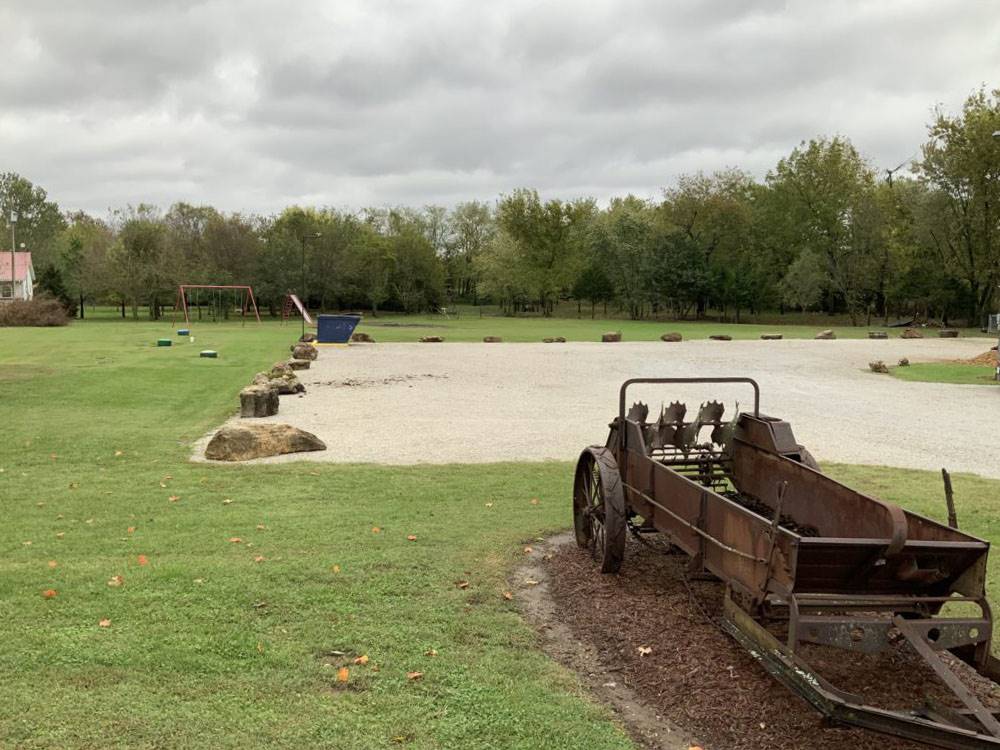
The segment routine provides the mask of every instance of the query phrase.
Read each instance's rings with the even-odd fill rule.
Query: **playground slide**
[[[315,325],[315,324],[309,313],[296,294],[290,294],[289,296],[292,301],[305,321],[307,325]]]

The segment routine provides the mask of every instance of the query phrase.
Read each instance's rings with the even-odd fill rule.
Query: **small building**
[[[32,263],[32,257],[30,252],[13,252],[13,280],[11,275],[12,271],[12,252],[0,252],[0,302],[8,302],[14,299],[29,300],[33,298],[33,289],[36,278]]]

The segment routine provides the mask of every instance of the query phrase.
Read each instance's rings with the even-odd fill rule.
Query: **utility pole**
[[[15,227],[18,220],[18,215],[15,211],[11,210],[10,215],[11,239],[11,301],[13,302],[15,298],[15,254],[16,250],[15,233]]]

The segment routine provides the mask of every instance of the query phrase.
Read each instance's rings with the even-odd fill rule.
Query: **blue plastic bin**
[[[348,343],[356,327],[361,319],[361,315],[334,315],[320,314],[317,320],[317,337],[318,343],[330,343],[343,344]]]

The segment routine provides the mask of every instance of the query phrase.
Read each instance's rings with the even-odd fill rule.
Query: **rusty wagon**
[[[989,543],[850,488],[821,473],[808,451],[796,442],[789,423],[760,413],[760,387],[750,378],[640,378],[626,381],[620,388],[618,411],[605,444],[584,449],[576,467],[573,498],[575,535],[579,545],[588,548],[604,573],[618,572],[623,561],[627,533],[659,532],[690,558],[689,570],[725,582],[722,626],[775,677],[834,722],[852,724],[947,748],[1000,748],[1000,722],[950,662],[959,660],[990,680],[1000,679],[1000,662],[991,655],[993,621],[985,590]],[[829,682],[804,660],[804,643],[874,654],[904,641],[936,673],[954,700],[927,702],[902,710],[877,707]],[[721,402],[705,402],[690,419],[683,403],[669,403],[652,419],[647,406],[637,402],[626,412],[626,391],[635,384],[686,384],[739,383],[753,388],[753,408],[726,420]]]

